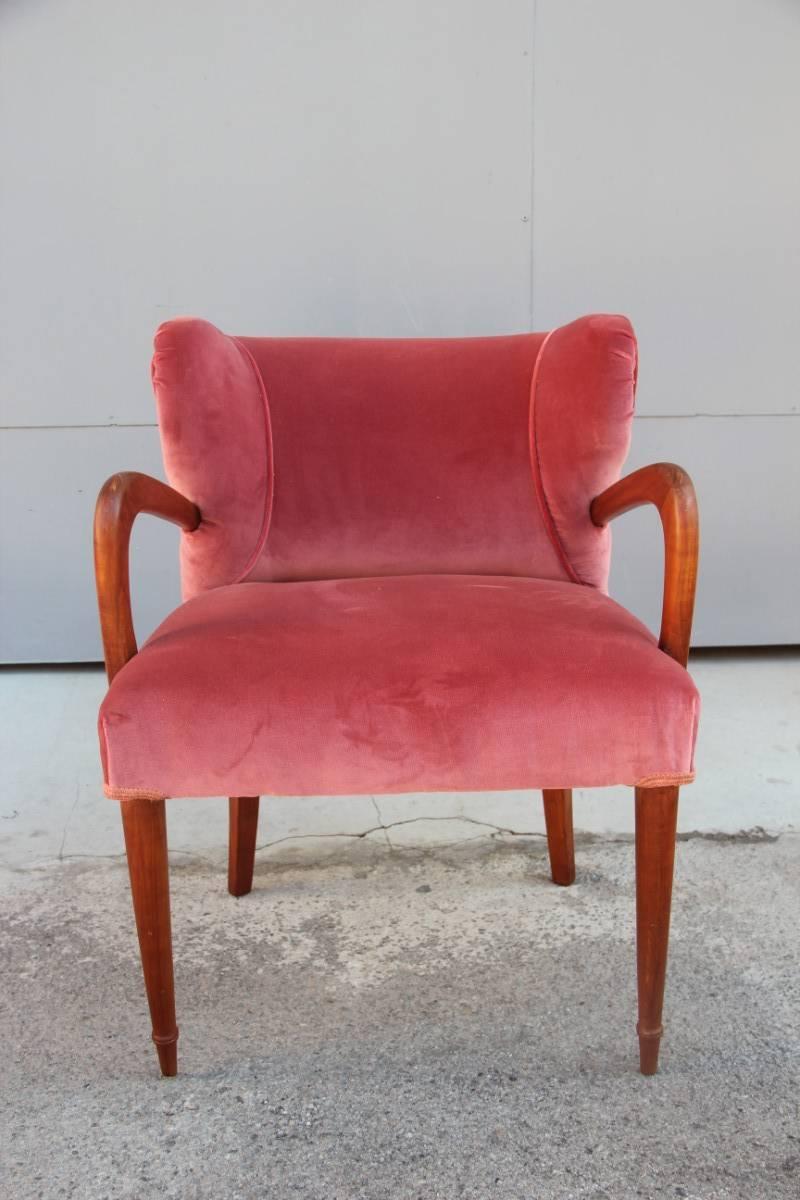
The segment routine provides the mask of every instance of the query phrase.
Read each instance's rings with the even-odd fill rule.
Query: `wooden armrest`
[[[664,592],[659,647],[685,667],[688,659],[696,584],[699,541],[699,525],[695,491],[689,475],[680,467],[667,463],[658,463],[640,469],[614,484],[591,503],[591,518],[596,525],[603,526],[615,517],[647,503],[657,506],[662,521],[665,549]]]
[[[148,513],[172,522],[187,531],[196,529],[201,519],[199,508],[162,482],[143,474],[132,472],[114,474],[103,486],[97,500],[94,523],[94,549],[95,573],[101,630],[107,674],[110,682],[123,665],[137,653],[130,598],[129,565],[129,541],[134,520],[139,513]]]

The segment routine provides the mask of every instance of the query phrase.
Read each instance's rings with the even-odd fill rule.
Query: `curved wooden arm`
[[[594,499],[591,505],[591,518],[596,525],[603,526],[615,517],[647,503],[652,503],[658,508],[664,532],[665,560],[663,604],[659,647],[685,667],[688,659],[696,584],[699,541],[698,513],[694,487],[688,474],[680,467],[667,463],[658,463],[643,468],[620,480]]]
[[[140,473],[124,472],[113,475],[104,485],[99,494],[95,511],[94,530],[95,575],[105,662],[109,683],[127,661],[137,653],[130,598],[129,567],[129,545],[131,529],[136,516],[143,512],[161,517],[189,531],[196,529],[201,519],[199,508],[162,482]]]

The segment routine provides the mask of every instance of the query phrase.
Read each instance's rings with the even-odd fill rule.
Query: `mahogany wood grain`
[[[665,547],[665,562],[662,616],[659,644],[661,649],[685,666],[688,660],[696,583],[699,542],[699,525],[695,492],[690,477],[682,468],[670,463],[657,463],[637,470],[611,486],[591,503],[591,516],[594,523],[602,527],[617,516],[648,503],[655,505],[661,517]]]
[[[635,798],[636,924],[638,997],[639,1018],[637,1027],[640,1049],[640,1070],[643,1075],[656,1074],[662,1033],[662,1014],[666,972],[677,821],[679,787],[637,788]]]
[[[671,787],[636,788],[636,897],[640,1064],[641,1073],[652,1076],[657,1070],[662,1028],[662,1012],[666,972],[679,788]],[[688,662],[696,585],[699,544],[699,523],[695,491],[689,475],[675,464],[659,463],[639,469],[608,488],[591,505],[591,518],[599,526],[636,507],[650,503],[657,507],[662,521],[665,551],[663,602],[659,647],[683,666]]]
[[[148,513],[172,522],[188,532],[196,529],[202,519],[198,507],[162,482],[140,473],[124,472],[112,476],[101,489],[95,510],[94,531],[95,575],[105,662],[109,683],[121,667],[138,652],[131,610],[129,572],[129,542],[133,523],[138,513]]]
[[[177,1048],[178,1032],[175,1010],[169,891],[165,804],[164,800],[134,799],[120,802],[132,896],[146,989],[152,1024],[152,1036],[157,1050],[161,1071],[164,1076],[177,1075]]]
[[[575,879],[574,841],[572,807],[572,791],[568,789],[551,790],[543,790],[544,808],[551,876],[554,883],[563,886],[570,886]]]
[[[248,894],[252,888],[259,807],[259,797],[229,797],[229,839],[228,890],[231,895],[238,897]]]

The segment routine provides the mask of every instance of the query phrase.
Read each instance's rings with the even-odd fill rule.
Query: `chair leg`
[[[544,808],[551,873],[551,877],[554,883],[563,886],[571,885],[575,879],[574,840],[572,810],[572,791],[567,789],[543,790]]]
[[[135,799],[121,802],[121,811],[134,910],[146,989],[152,1022],[152,1036],[156,1046],[162,1075],[173,1076],[177,1074],[177,1051],[178,1029],[176,1024],[170,914],[165,802],[161,800]]]
[[[228,889],[230,894],[237,897],[245,895],[251,891],[253,877],[259,805],[259,797],[229,797],[229,846]]]
[[[640,1070],[643,1075],[656,1074],[662,1031],[662,1012],[667,958],[679,791],[678,787],[636,788],[635,806],[638,1015],[637,1030],[640,1048]]]

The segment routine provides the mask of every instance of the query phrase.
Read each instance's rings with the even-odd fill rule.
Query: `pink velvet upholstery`
[[[312,794],[567,787],[686,781],[691,775],[698,698],[687,671],[658,649],[654,637],[629,613],[596,589],[565,582],[490,575],[413,575],[331,581],[232,585],[201,594],[174,611],[115,679],[100,712],[101,739],[109,794],[204,795]]]
[[[630,438],[637,353],[630,324],[619,316],[591,316],[549,333],[462,340],[235,339],[196,318],[171,321],[157,331],[153,373],[166,468],[170,484],[198,505],[203,516],[198,530],[181,535],[184,602],[116,676],[100,711],[100,731],[107,792],[111,796],[248,795],[547,788],[686,781],[691,777],[698,699],[688,674],[657,647],[652,634],[605,595],[611,535],[590,521],[589,502],[619,476]]]
[[[636,363],[635,340],[628,320],[615,316],[590,316],[545,335],[450,340],[234,339],[196,318],[170,321],[157,331],[153,372],[167,475],[172,486],[198,504],[204,517],[199,529],[182,539],[182,572],[185,599],[209,587],[247,580],[289,580],[418,573],[492,573],[578,581],[602,588],[607,582],[610,534],[591,524],[589,501],[618,477],[629,445]]]

